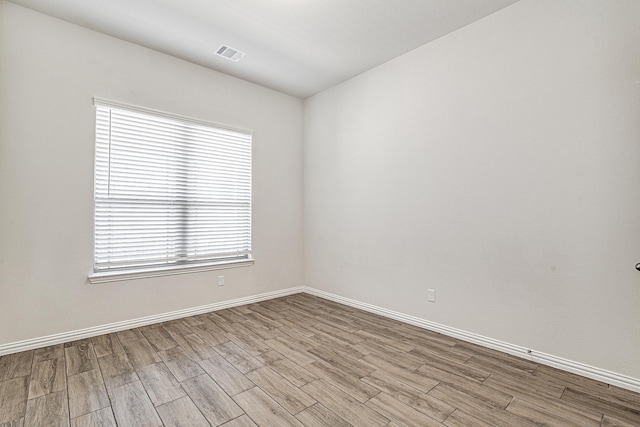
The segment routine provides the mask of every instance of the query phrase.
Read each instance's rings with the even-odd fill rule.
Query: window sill
[[[148,269],[142,269],[127,271],[100,272],[90,274],[88,278],[91,284],[96,284],[127,280],[147,278],[200,272],[241,267],[250,266],[254,264],[254,259],[226,261],[204,264],[176,266]]]

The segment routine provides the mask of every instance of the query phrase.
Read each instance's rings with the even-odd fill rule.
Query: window
[[[222,127],[204,122],[102,100],[96,98],[95,204],[94,273],[89,277],[93,283],[137,277],[145,277],[193,270],[197,271],[251,264],[251,133]]]

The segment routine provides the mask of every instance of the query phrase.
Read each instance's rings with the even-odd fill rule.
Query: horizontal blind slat
[[[208,127],[202,124],[173,118],[166,114],[157,115],[96,104],[95,205],[95,240],[94,271],[103,271],[183,264],[234,259],[247,259],[251,253],[251,135],[223,128]]]

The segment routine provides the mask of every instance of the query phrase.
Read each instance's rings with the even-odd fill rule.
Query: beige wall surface
[[[304,102],[29,10],[0,0],[0,344],[168,312],[305,284],[329,292],[532,349],[640,378],[640,274],[632,268],[640,257],[640,5],[636,0],[525,0],[311,98]],[[253,244],[256,263],[253,267],[93,285],[86,281],[92,262],[94,118],[93,95],[253,130]],[[426,289],[437,290],[437,303],[426,302]],[[226,287],[217,288],[217,274],[226,275]]]
[[[640,378],[640,274],[633,267],[640,257],[640,12],[640,1],[524,0],[304,101],[305,282],[308,286],[542,352]],[[427,289],[437,290],[437,302],[427,303]]]
[[[302,285],[302,101],[216,72],[2,1],[0,85],[0,344],[153,315]],[[86,280],[92,268],[93,220],[93,169],[95,114],[93,95],[254,131],[253,154],[253,251],[256,263],[250,267],[95,285]],[[217,275],[225,275],[225,287],[217,287]]]

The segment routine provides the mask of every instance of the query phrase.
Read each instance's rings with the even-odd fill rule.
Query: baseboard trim
[[[545,353],[462,330],[433,322],[341,296],[305,286],[301,288],[303,292],[389,318],[397,320],[435,332],[468,342],[476,344],[539,363],[583,376],[636,392],[640,392],[640,379],[635,378]]]
[[[58,344],[138,327],[220,310],[267,300],[303,292],[303,287],[295,287],[226,301],[149,316],[123,321],[57,334],[0,345],[0,355],[9,354]]]
[[[445,335],[506,353],[542,364],[580,375],[636,392],[640,392],[640,379],[635,378],[523,347],[412,316],[306,286],[300,286],[211,304],[93,327],[0,345],[0,356],[4,355],[63,343],[147,325],[206,313],[300,293],[305,293],[329,300],[403,322]]]

